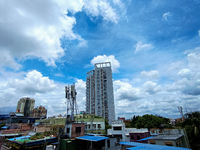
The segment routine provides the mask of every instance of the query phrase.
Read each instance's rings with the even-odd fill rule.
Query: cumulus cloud
[[[188,62],[188,66],[193,70],[199,70],[200,60],[200,53],[189,53],[187,56]]]
[[[189,78],[191,75],[191,71],[188,69],[183,69],[179,71],[178,74],[179,76]]]
[[[118,100],[123,100],[134,101],[140,99],[142,96],[142,94],[139,88],[135,88],[131,86],[133,85],[128,84],[130,83],[123,82],[119,80],[115,81],[114,82],[114,89],[115,99]]]
[[[117,23],[119,19],[117,13],[116,15],[116,11],[111,7],[110,3],[106,0],[84,0],[84,6],[83,8],[89,16],[93,17],[91,18],[101,16],[104,20],[109,21],[116,23]]]
[[[142,42],[138,42],[135,46],[136,47],[135,50],[135,54],[139,52],[140,51],[149,50],[153,48],[154,47],[150,44],[142,44]]]
[[[120,66],[120,64],[118,60],[116,60],[114,55],[106,56],[108,55],[97,55],[99,56],[95,57],[91,60],[91,64],[95,65],[93,64],[97,63],[108,62],[111,62],[111,67],[113,72],[117,72],[117,70]]]
[[[74,17],[69,17],[66,15],[68,10],[79,11],[82,6],[78,6],[81,1],[71,1],[72,3],[69,2],[70,6],[65,3],[65,5],[61,5],[61,3],[64,4],[64,1],[54,2],[56,1],[46,1],[48,2],[37,1],[31,2],[18,0],[18,1],[7,2],[3,1],[2,2],[0,7],[1,11],[0,16],[1,20],[0,31],[1,32],[0,39],[0,43],[1,51],[3,50],[6,59],[1,59],[1,64],[5,64],[5,65],[14,69],[19,68],[19,64],[16,64],[15,59],[19,60],[28,58],[33,57],[39,58],[45,61],[48,65],[52,66],[56,66],[55,63],[56,60],[64,55],[64,50],[60,46],[60,39],[64,36],[69,39],[73,39],[84,40],[78,35],[74,34],[72,29],[76,21]],[[6,63],[9,61],[11,63]],[[67,6],[66,8],[63,6]]]
[[[159,85],[157,85],[157,83],[150,81],[148,81],[143,84],[143,89],[144,91],[149,93],[150,94],[155,94],[155,93],[160,91],[161,90],[161,86]]]
[[[24,74],[17,74],[11,78],[9,76],[8,82],[2,81],[0,84],[0,92],[1,102],[5,105],[1,105],[0,108],[2,110],[6,113],[8,113],[12,111],[15,111],[17,104],[18,100],[23,97],[29,97],[35,99],[35,106],[37,106],[42,105],[48,109],[48,116],[51,116],[61,114],[66,114],[67,107],[66,103],[65,94],[65,86],[69,85],[69,83],[64,84],[62,83],[56,83],[48,77],[43,76],[40,72],[34,70]],[[86,82],[81,79],[76,79],[75,81],[75,85],[77,93],[77,101],[79,109],[80,110],[85,110],[85,83]]]
[[[83,10],[86,11],[89,16],[102,16],[104,20],[113,22],[117,24],[118,17],[115,11],[111,6],[110,3],[105,0],[97,0],[93,1],[83,0],[73,0],[63,1],[65,0],[58,1],[50,0],[46,2],[41,1],[37,0],[33,2],[27,1],[17,0],[19,1],[9,1],[11,2],[2,1],[0,7],[1,12],[0,15],[0,47],[2,53],[0,61],[1,66],[6,66],[17,70],[22,66],[18,63],[22,60],[33,58],[38,58],[44,61],[49,66],[56,66],[56,61],[63,56],[65,51],[61,46],[60,39],[63,38],[70,40],[78,40],[79,42],[78,46],[80,47],[87,46],[87,42],[79,35],[73,32],[73,28],[76,23],[76,19],[72,16],[67,16],[68,12],[74,14]]]
[[[51,91],[55,88],[56,88],[56,85],[53,80],[50,80],[49,77],[45,77],[39,72],[35,70],[34,70],[27,73],[25,78],[22,80],[14,79],[16,80],[8,82],[8,86],[17,90],[18,91],[23,92],[28,94],[33,93],[45,93]]]
[[[160,77],[159,72],[158,70],[152,70],[148,72],[144,71],[141,72],[141,76],[149,79],[158,79]]]
[[[169,16],[171,16],[173,15],[169,12],[163,14],[163,18],[166,22],[167,21]]]
[[[200,63],[200,56],[199,52],[194,52],[196,53],[191,53],[187,54],[187,56],[188,64],[184,67],[187,67],[180,70],[179,70],[177,74],[178,76],[175,81],[171,84],[169,84],[165,86],[166,90],[171,91],[178,91],[182,93],[182,94],[191,95],[200,95],[200,75],[199,71],[200,71],[199,67]]]

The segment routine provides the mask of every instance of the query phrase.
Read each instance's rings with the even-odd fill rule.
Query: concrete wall
[[[10,129],[8,130],[1,130],[1,134],[8,134],[19,133],[20,131],[20,129]]]
[[[79,123],[75,124],[72,124],[71,129],[71,138],[74,138],[80,136],[84,136],[85,123],[84,125],[84,123]],[[76,128],[79,127],[81,128],[81,132],[76,132]]]
[[[1,150],[11,150],[11,148],[9,148],[3,145],[1,145]]]
[[[33,131],[38,133],[39,132],[52,131],[51,127],[49,126],[43,125],[45,126],[35,126],[33,129]]]
[[[139,140],[150,136],[150,133],[148,132],[139,133],[137,132],[131,132],[130,134],[129,132],[130,142],[137,142],[137,140]],[[148,143],[147,139],[144,143]],[[139,136],[139,139],[138,138]]]

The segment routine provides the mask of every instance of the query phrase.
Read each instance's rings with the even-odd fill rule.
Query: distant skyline
[[[196,0],[180,0],[172,1],[154,0],[145,0],[141,1],[135,0],[72,0],[24,1],[20,0],[10,1],[2,1],[0,3],[0,103],[0,113],[11,112],[16,110],[18,100],[23,97],[29,97],[35,99],[35,106],[43,105],[48,111],[48,116],[58,115],[66,113],[65,95],[64,86],[75,83],[77,94],[77,99],[79,111],[85,111],[85,89],[86,73],[94,68],[94,63],[105,62],[111,62],[113,77],[115,107],[116,117],[123,117],[130,118],[134,115],[157,114],[166,117],[176,118],[181,116],[177,107],[182,106],[183,112],[200,111],[200,12],[200,1]]]

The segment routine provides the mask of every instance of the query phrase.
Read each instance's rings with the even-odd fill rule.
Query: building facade
[[[26,117],[29,117],[31,112],[33,109],[35,104],[35,100],[33,99],[31,99],[27,97],[28,98],[21,98],[18,102],[16,110],[17,113],[21,113],[22,114]]]
[[[126,128],[125,123],[124,124],[123,120],[114,120],[116,121],[112,121],[112,127],[111,129],[107,129],[107,135],[111,137],[115,137],[119,138],[118,142],[123,141],[129,141],[131,140],[130,133],[147,133],[148,131],[148,129],[146,128],[139,128],[141,129],[133,128]],[[142,135],[140,139],[143,138]],[[138,137],[137,141],[139,139]],[[138,136],[140,136],[139,134]]]
[[[90,71],[87,73],[86,86],[86,113],[89,114],[95,114],[95,116],[97,116],[102,117],[107,119],[110,125],[111,125],[112,121],[115,120],[115,109],[114,104],[113,85],[112,72],[111,67],[111,63],[109,62],[105,62],[103,63],[96,63],[95,65],[95,69]]]
[[[36,108],[34,108],[31,112],[30,117],[44,118],[48,117],[47,116],[47,109],[44,108],[46,107],[40,106]]]

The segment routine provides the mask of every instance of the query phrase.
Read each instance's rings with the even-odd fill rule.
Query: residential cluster
[[[66,87],[66,97],[69,102],[70,100],[70,107],[66,109],[67,115],[63,117],[61,115],[57,117],[47,117],[47,109],[42,106],[35,107],[35,100],[30,98],[23,98],[18,101],[16,112],[5,114],[0,114],[0,123],[1,127],[0,140],[0,144],[1,150],[20,149],[27,149],[32,150],[36,149],[47,150],[119,150],[132,150],[141,149],[145,150],[149,149],[170,150],[189,150],[190,146],[186,131],[182,129],[150,128],[129,128],[125,126],[131,121],[124,118],[115,119],[115,114],[112,72],[110,62],[96,63],[95,68],[87,73],[86,84],[86,110],[77,114],[74,103],[76,103],[76,93],[75,86]],[[171,119],[171,124],[175,124],[175,121]],[[72,114],[68,114],[69,108]]]

